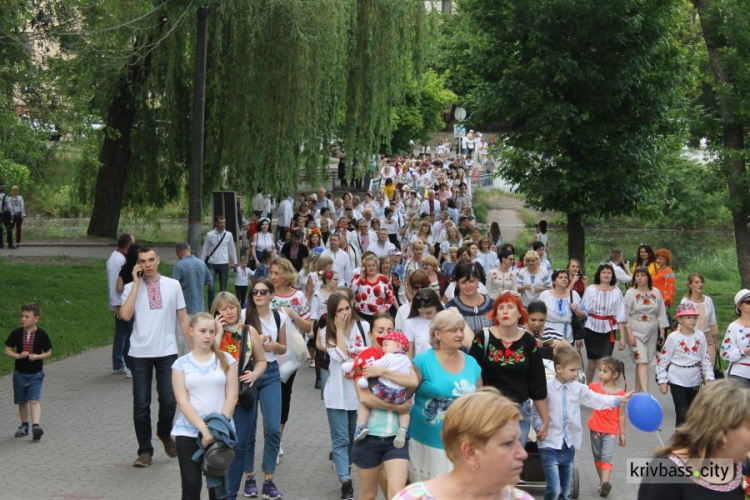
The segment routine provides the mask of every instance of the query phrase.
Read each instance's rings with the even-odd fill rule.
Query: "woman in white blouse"
[[[353,380],[344,377],[342,364],[354,358],[365,348],[369,346],[368,336],[370,328],[368,324],[357,317],[353,305],[343,293],[335,292],[328,298],[326,327],[319,332],[319,341],[330,357],[329,370],[329,378],[324,387],[324,398],[332,442],[334,466],[343,491],[345,485],[349,490],[351,486],[351,454],[357,418],[358,399]]]
[[[599,266],[594,279],[594,285],[587,287],[583,297],[583,306],[587,313],[584,342],[586,347],[588,361],[585,372],[587,382],[592,383],[599,359],[613,354],[616,331],[625,332],[627,318],[624,305],[623,296],[617,285],[613,266],[607,263]]]
[[[499,252],[499,264],[495,269],[490,269],[487,275],[487,295],[493,300],[504,291],[517,291],[516,277],[518,272],[515,268],[515,255],[510,249]]]
[[[567,288],[569,284],[569,276],[567,270],[563,270],[557,269],[552,274],[552,289],[543,291],[538,298],[547,306],[547,315],[545,323],[545,327],[551,328],[558,332],[568,343],[573,344],[575,341],[573,337],[572,325],[573,315],[580,317],[585,317],[585,311],[582,306],[580,297],[577,292],[572,291],[568,292]]]
[[[734,300],[736,308],[735,312],[738,318],[728,326],[721,348],[721,358],[730,363],[727,372],[727,377],[736,380],[744,387],[750,389],[750,290],[742,289],[735,295]]]
[[[259,232],[253,235],[251,246],[251,255],[255,258],[257,262],[261,262],[261,254],[264,249],[272,250],[274,247],[274,240],[273,236],[270,232],[270,220],[264,216],[258,222]]]
[[[693,273],[688,276],[687,285],[687,292],[681,301],[682,304],[692,303],[699,315],[696,328],[705,334],[707,342],[707,349],[712,365],[715,363],[718,348],[716,344],[718,333],[718,326],[714,304],[711,297],[704,295],[704,289],[705,281],[703,277],[700,273]]]

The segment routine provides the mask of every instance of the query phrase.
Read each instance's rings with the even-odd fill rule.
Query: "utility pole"
[[[204,145],[205,97],[206,83],[207,41],[207,19],[209,11],[209,5],[201,5],[197,12],[197,37],[195,57],[194,96],[191,130],[191,148],[189,178],[189,203],[188,242],[195,254],[199,252],[201,236]]]

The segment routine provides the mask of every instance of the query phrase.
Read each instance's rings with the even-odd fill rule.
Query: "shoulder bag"
[[[258,390],[255,384],[256,381],[251,385],[240,380],[238,392],[238,403],[244,410],[249,410],[255,407],[258,399]],[[249,331],[249,327],[247,324],[243,326],[241,344],[238,359],[238,365],[240,368],[237,375],[240,376],[247,370],[253,371],[253,364],[252,356],[248,359],[246,364],[244,364],[246,354]]]
[[[210,259],[220,246],[227,233],[225,230],[222,236],[217,244],[209,254],[210,255],[206,256],[204,260],[206,264],[208,264]]]

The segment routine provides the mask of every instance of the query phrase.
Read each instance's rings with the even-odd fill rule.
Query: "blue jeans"
[[[135,430],[139,446],[137,454],[146,453],[153,455],[153,448],[151,444],[152,435],[151,414],[150,408],[151,402],[153,373],[156,372],[156,387],[158,396],[159,408],[156,434],[161,439],[169,439],[176,411],[176,402],[171,383],[171,366],[177,360],[177,355],[171,355],[157,358],[137,358],[131,357],[133,381],[134,419]]]
[[[575,449],[564,444],[562,450],[547,448],[539,448],[539,454],[542,462],[545,475],[546,487],[544,500],[571,500],[572,489]]]
[[[126,366],[130,368],[132,363],[128,354],[130,343],[130,338],[133,329],[134,317],[127,321],[115,317],[115,334],[112,351],[112,362],[113,370],[119,370]]]
[[[257,382],[259,391],[259,403],[261,407],[263,416],[264,446],[262,464],[263,473],[273,474],[276,469],[276,463],[281,441],[281,385],[278,361],[268,363],[266,370]],[[257,424],[257,411],[253,413],[248,436],[245,457],[244,472],[255,472],[254,464]]]
[[[217,274],[218,274],[220,283],[220,291],[226,291],[228,278],[229,266],[228,264],[207,264],[210,272],[210,281],[208,287],[208,307],[211,308],[215,294],[215,287]]]
[[[234,449],[235,453],[235,457],[232,462],[227,475],[227,500],[235,500],[241,486],[243,473],[245,469],[245,459],[249,433],[250,433],[251,425],[255,425],[255,416],[257,412],[257,406],[247,411],[238,404],[235,408],[233,415],[237,439],[237,443]]]
[[[532,422],[532,410],[533,404],[532,400],[528,399],[524,403],[517,405],[520,412],[521,412],[522,420],[519,422],[521,434],[520,437],[521,446],[525,447],[528,437]]]
[[[354,434],[356,429],[357,417],[357,410],[350,410],[327,409],[327,413],[333,450],[333,459],[335,468],[340,481],[350,480],[351,454]]]

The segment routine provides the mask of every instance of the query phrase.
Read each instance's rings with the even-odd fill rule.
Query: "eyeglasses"
[[[651,248],[651,244],[649,243],[640,243],[639,246],[644,247],[646,247]]]
[[[265,296],[269,294],[270,294],[270,290],[266,289],[253,289],[251,292],[252,296]]]
[[[414,285],[411,287],[413,291],[417,292],[427,287],[427,285]]]

